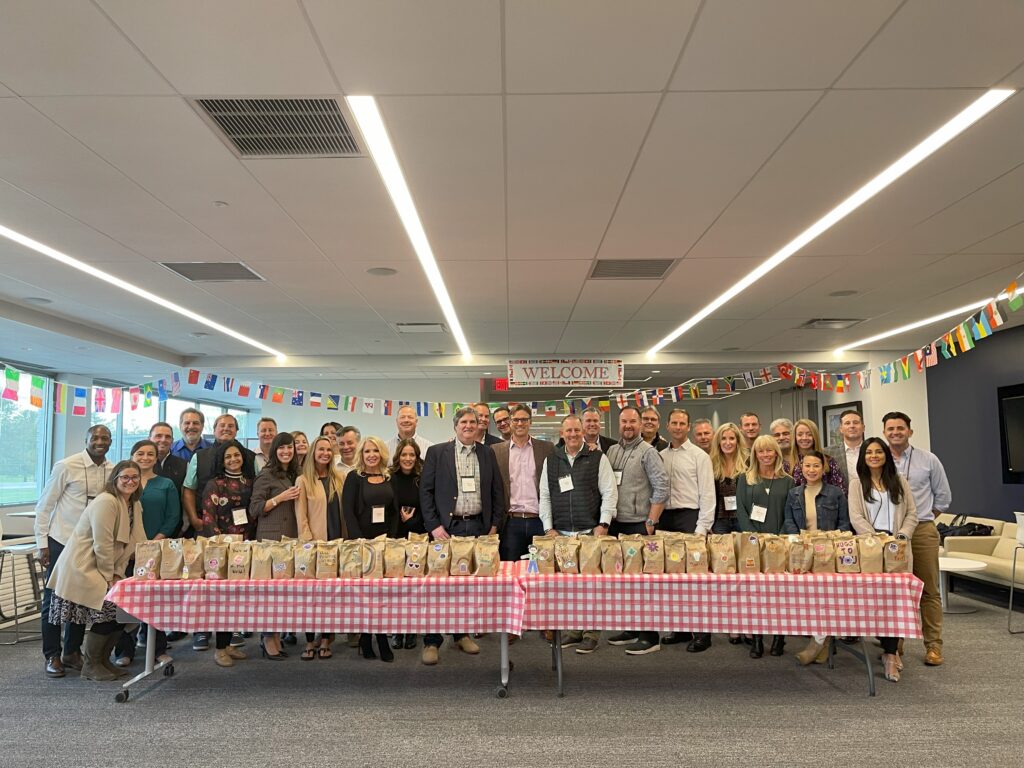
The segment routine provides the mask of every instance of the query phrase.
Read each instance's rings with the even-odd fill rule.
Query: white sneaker
[[[123,656],[117,658],[114,662],[115,666],[123,668],[130,666],[133,660],[127,656]]]

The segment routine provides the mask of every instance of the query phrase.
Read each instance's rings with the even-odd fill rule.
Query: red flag
[[[251,386],[251,382],[245,382],[239,384],[237,394],[240,397],[245,398],[249,397],[250,393]]]
[[[936,348],[936,344],[933,342],[924,348],[924,361],[926,367],[931,367],[938,364],[938,357]]]
[[[200,373],[200,371],[196,369],[190,369],[188,375],[188,383],[193,385],[198,384]]]
[[[917,370],[919,373],[923,371],[923,365],[925,357],[925,349],[919,349],[914,351],[914,360]]]
[[[794,365],[787,363],[782,363],[777,366],[781,377],[784,379],[789,380],[794,377]]]

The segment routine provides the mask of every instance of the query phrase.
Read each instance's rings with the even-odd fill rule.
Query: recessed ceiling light
[[[188,334],[191,338],[196,339],[201,339],[209,337],[210,334],[203,332],[196,331],[198,332],[192,332]]]
[[[472,354],[453,305],[393,148],[374,96],[347,96],[346,100],[356,119],[370,152],[432,289],[465,360],[471,359]]]
[[[850,214],[991,111],[1016,92],[1011,89],[990,89],[958,114],[815,222],[795,238],[647,351],[647,356],[651,357],[755,283],[790,257]]]
[[[856,290],[838,290],[827,294],[831,297],[847,297],[855,295],[860,292]]]
[[[483,376],[484,375],[487,376],[491,376],[492,374],[492,372],[484,372]]]
[[[43,297],[27,297],[23,299],[24,302],[36,305],[48,305],[53,303],[53,300]]]
[[[397,270],[389,267],[374,267],[366,270],[368,274],[381,277],[397,275]]]
[[[151,374],[143,374],[143,378],[149,379],[153,378],[153,375]]]
[[[229,207],[229,203],[225,201],[221,200],[213,200],[213,205],[220,208]]]
[[[722,351],[729,352],[735,351],[739,351],[741,347],[734,346],[730,346],[732,347],[728,347],[722,348]]]
[[[121,289],[137,297],[149,301],[240,341],[275,356],[280,363],[287,358],[283,353],[235,330],[203,316],[185,307],[135,285],[31,238],[0,224],[0,235],[38,253]]]
[[[653,374],[657,374],[662,372],[660,370],[652,369],[651,373]]]

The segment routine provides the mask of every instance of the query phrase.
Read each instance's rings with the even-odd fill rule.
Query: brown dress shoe
[[[45,672],[48,677],[55,678],[62,678],[66,676],[65,668],[59,657],[54,656],[47,660],[45,667]]]
[[[77,670],[82,670],[83,660],[81,652],[75,652],[70,654],[62,655],[60,660],[64,667]]]
[[[944,660],[940,648],[936,646],[933,646],[927,649],[925,659],[925,664],[929,666],[938,666],[943,664]]]

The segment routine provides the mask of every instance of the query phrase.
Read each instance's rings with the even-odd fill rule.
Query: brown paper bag
[[[450,576],[450,549],[449,540],[436,540],[430,543],[427,555],[427,578],[444,578]]]
[[[204,560],[206,537],[198,537],[194,539],[182,539],[182,580],[204,579],[205,575],[205,567]]]
[[[643,536],[643,557],[642,572],[646,574],[661,574],[665,573],[665,562],[664,539],[661,535]]]
[[[555,573],[555,562],[554,539],[545,535],[533,536],[532,544],[536,549],[536,560],[539,574],[551,574]]]
[[[708,546],[710,553],[711,572],[718,574],[733,574],[737,572],[735,546],[733,534],[712,534],[708,536]]]
[[[621,574],[623,571],[623,555],[621,545],[618,539],[608,536],[600,538],[601,544],[601,572],[605,574]]]
[[[317,550],[316,543],[312,541],[308,541],[293,546],[294,573],[293,578],[300,579],[314,579],[316,576],[316,564]]]
[[[392,539],[388,538],[385,543],[384,558],[384,578],[403,578],[406,566],[406,539]]]
[[[761,556],[762,573],[785,573],[788,565],[788,548],[786,539],[772,535],[768,535],[763,538],[763,546]]]
[[[835,565],[837,573],[860,573],[860,566],[858,546],[857,541],[852,537],[846,537],[835,540]]]
[[[228,571],[227,578],[230,580],[248,580],[250,576],[251,554],[251,542],[233,542],[229,544],[228,553]]]
[[[316,541],[316,565],[314,578],[319,580],[337,578],[339,573],[338,566],[338,545],[336,542]]]
[[[383,578],[384,568],[384,553],[386,546],[387,535],[384,534],[371,540],[367,540],[362,550],[362,578]]]
[[[212,540],[207,543],[204,553],[204,557],[205,579],[212,580],[226,579],[228,567],[228,552],[230,543],[226,542],[216,542]]]
[[[579,574],[579,553],[580,543],[576,537],[560,536],[554,540],[554,552],[558,573],[568,573]]]
[[[243,534],[216,534],[210,538],[208,542],[229,544],[237,542],[242,542],[244,538]]]
[[[454,536],[449,539],[451,556],[449,574],[453,577],[473,576],[474,562],[475,537],[468,537]]]
[[[643,574],[643,536],[639,534],[633,534],[631,535],[620,535],[618,538],[620,546],[622,550],[623,564],[623,574]]]
[[[808,539],[802,536],[794,535],[790,535],[788,539],[788,564],[787,569],[789,573],[796,574],[810,573],[813,568],[813,550]]]
[[[135,565],[134,578],[142,580],[156,580],[160,578],[162,550],[160,541],[145,541],[136,544],[135,555]]]
[[[811,539],[811,544],[813,551],[813,557],[812,572],[817,573],[835,573],[836,567],[836,560],[834,542],[835,540],[825,536],[816,536]]]
[[[474,555],[476,566],[474,576],[485,577],[494,577],[498,575],[500,567],[500,556],[499,552],[500,542],[497,534],[476,537]]]
[[[425,535],[421,539],[414,534],[410,534],[405,546],[405,564],[404,575],[408,578],[421,578],[427,575],[427,563],[429,543]]]
[[[273,544],[269,542],[252,542],[250,549],[250,579],[255,580],[268,580],[273,578],[273,561],[271,551]]]
[[[361,539],[347,539],[341,541],[339,545],[339,576],[342,578],[361,578],[363,572]]]
[[[601,573],[602,547],[602,537],[587,535],[577,537],[580,543],[579,559],[580,573],[592,575]]]
[[[686,548],[686,569],[687,573],[710,573],[710,558],[708,548],[708,544],[706,535],[698,534],[685,534],[683,538]]]
[[[882,549],[882,541],[880,535],[873,534],[864,534],[856,536],[861,573],[868,574],[880,574],[884,572],[884,559]]]
[[[911,573],[909,540],[904,538],[888,537],[883,546],[883,564],[885,573]]]
[[[294,548],[292,542],[271,544],[270,551],[272,562],[272,579],[292,579],[294,576],[294,556],[293,552]]]
[[[737,548],[737,572],[741,574],[761,574],[761,551],[760,540],[757,534],[749,533],[742,533],[735,536]]]
[[[179,538],[175,539],[164,539],[160,541],[161,551],[160,576],[160,580],[180,580],[182,577],[182,571],[184,563],[182,548],[182,539]]]

